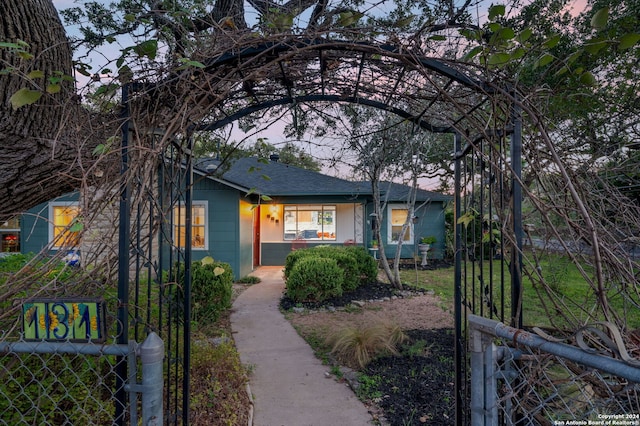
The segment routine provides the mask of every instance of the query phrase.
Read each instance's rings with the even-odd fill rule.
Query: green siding
[[[193,259],[198,260],[206,256],[210,256],[219,261],[229,263],[233,269],[235,278],[239,278],[242,268],[238,241],[239,191],[221,185],[213,181],[200,179],[195,185],[193,195],[193,201],[208,201],[208,250],[202,251],[193,251]]]
[[[445,217],[444,213],[445,203],[441,202],[432,202],[416,210],[417,222],[414,226],[414,235],[417,243],[421,237],[431,235],[435,236],[437,240],[429,254],[430,258],[442,259],[444,257],[445,245]],[[395,258],[396,244],[386,244],[386,237],[388,230],[388,224],[386,216],[379,225],[383,239],[382,243],[384,247],[387,258]],[[373,206],[370,204],[366,206],[366,226],[365,230],[367,247],[370,247],[370,243],[373,238],[373,233],[371,227],[371,217],[369,216],[373,211]],[[412,258],[418,254],[416,245],[412,242],[405,242],[402,246],[401,258]]]
[[[21,216],[20,248],[22,253],[38,253],[44,249],[49,243],[49,202],[38,205],[30,209]],[[79,197],[78,193],[74,192],[51,200],[51,202],[69,202],[78,201]],[[54,249],[51,253],[56,253]]]

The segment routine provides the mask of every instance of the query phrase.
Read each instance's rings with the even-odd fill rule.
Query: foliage
[[[248,395],[246,394],[247,368],[243,365],[232,341],[216,345],[210,342],[211,339],[195,340],[192,348],[190,376],[192,393],[190,408],[190,423],[194,425],[210,425],[215,424],[236,425],[246,422],[246,412],[248,408]]]
[[[236,283],[243,284],[256,284],[261,282],[261,279],[256,276],[248,275],[246,276],[241,278],[236,281]]]
[[[362,283],[369,282],[373,282],[377,280],[378,272],[378,267],[377,263],[364,247],[358,246],[346,246],[342,249],[353,256],[356,260],[356,264],[360,278]]]
[[[334,259],[343,273],[342,290],[346,292],[354,290],[361,284],[361,278],[356,257],[351,254],[345,247],[341,247],[326,245],[322,245],[307,249],[314,255],[318,257]]]
[[[0,273],[7,273],[16,272],[20,270],[29,260],[33,258],[32,254],[15,253],[0,258]],[[3,278],[7,276],[5,275]]]
[[[343,293],[342,286],[344,278],[343,272],[335,259],[312,256],[306,256],[299,260],[294,264],[286,281],[286,293],[293,301],[321,301],[331,297],[339,296]]]
[[[374,375],[360,374],[358,378],[359,385],[356,392],[358,397],[362,400],[366,401],[369,400],[374,400],[383,396],[382,392],[378,389],[382,381],[382,377],[378,375]]]
[[[349,367],[362,369],[373,359],[378,356],[392,354],[397,354],[397,346],[406,340],[406,336],[398,326],[386,323],[380,323],[372,325],[364,325],[353,327],[346,327],[338,330],[327,338],[327,342],[332,348],[332,352],[339,360]]]
[[[374,259],[369,255],[364,247],[356,246],[336,246],[322,245],[319,246],[296,250],[288,254],[285,260],[284,274],[285,280],[289,277],[292,269],[299,259],[309,256],[328,258],[334,259],[342,270],[344,278],[342,285],[343,291],[350,291],[354,290],[363,283],[375,280],[377,276],[377,265]]]
[[[437,242],[437,238],[434,236],[425,236],[420,239],[420,243],[423,244],[434,244]]]
[[[1,371],[4,378],[0,384],[0,410],[3,414],[2,419],[9,424],[83,424],[108,423],[112,421],[115,413],[115,400],[112,394],[116,378],[114,373],[115,361],[113,357],[99,357],[57,354],[3,354],[0,358]]]
[[[192,262],[191,269],[191,300],[192,304],[191,309],[191,320],[201,324],[213,323],[218,320],[222,312],[223,312],[231,307],[231,302],[233,279],[233,272],[229,263],[214,261],[212,260],[208,261],[198,261]],[[184,268],[177,265],[175,269],[177,272],[176,282],[181,284],[177,302],[178,308],[182,310],[184,294],[183,286],[184,280]]]

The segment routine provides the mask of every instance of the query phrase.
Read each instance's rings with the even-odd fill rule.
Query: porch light
[[[377,222],[378,216],[376,213],[372,213],[368,216],[370,216],[371,226],[371,228],[374,232],[377,228]]]

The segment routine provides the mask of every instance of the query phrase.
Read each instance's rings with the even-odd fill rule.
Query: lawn
[[[577,268],[568,258],[558,255],[548,255],[539,262],[539,270],[555,300],[555,305],[540,285],[534,286],[529,276],[523,276],[523,322],[526,327],[560,327],[566,324],[561,313],[574,318],[574,323],[584,323],[604,320],[603,315],[593,314],[596,298],[593,290],[582,276]],[[454,296],[454,266],[444,268],[431,269],[409,268],[401,270],[401,280],[408,286],[431,291],[442,299],[444,305],[453,310]],[[494,282],[493,286],[490,290],[497,309],[502,311],[501,294],[505,293],[504,310],[508,318],[511,309],[510,299],[511,285],[507,263],[494,261],[492,265],[488,262],[483,262],[482,270],[471,262],[467,262],[463,268],[462,277],[481,277],[484,283]],[[612,292],[609,299],[612,309],[620,313],[625,312],[623,316],[626,320],[628,329],[640,328],[640,312],[636,309],[629,309],[620,295]],[[475,293],[469,283],[467,289],[468,301],[486,316],[487,312],[487,305],[482,306],[480,290],[476,288]],[[500,284],[502,274],[504,278],[504,289]],[[585,266],[585,270],[591,270]]]

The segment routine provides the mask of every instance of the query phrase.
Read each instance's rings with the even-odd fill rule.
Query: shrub
[[[217,321],[223,311],[231,307],[231,303],[233,279],[233,272],[231,266],[227,263],[221,262],[217,262],[210,258],[206,258],[201,261],[192,262],[191,273],[191,320],[200,323]],[[184,268],[177,268],[179,272],[177,283],[184,284]],[[177,301],[178,305],[177,308],[182,309],[184,300],[184,296],[181,291]]]
[[[109,424],[114,420],[115,402],[112,392],[116,377],[114,373],[115,358],[106,356],[98,357],[69,354],[14,354],[4,354],[1,358],[3,380],[0,384],[0,410],[4,424]]]
[[[342,285],[342,289],[346,292],[354,290],[361,284],[359,270],[356,257],[342,247],[330,246],[318,246],[308,250],[318,257],[335,259],[338,265],[342,270],[344,275],[344,279]]]
[[[284,270],[283,273],[285,281],[288,279],[293,267],[299,259],[309,256],[313,256],[313,248],[309,248],[305,249],[301,249],[290,252],[287,256],[285,260]]]
[[[379,324],[351,327],[346,327],[329,336],[327,343],[332,347],[331,353],[335,355],[340,361],[351,367],[363,368],[373,359],[378,356],[388,354],[397,354],[397,346],[401,343],[406,340],[406,336],[398,326],[384,323]]]
[[[378,266],[375,260],[364,247],[358,246],[347,246],[343,248],[356,259],[356,264],[358,268],[358,273],[362,284],[363,283],[372,282],[377,280],[378,270]]]
[[[294,263],[286,283],[286,290],[289,297],[296,302],[309,301],[322,301],[335,296],[340,296],[342,293],[342,285],[344,274],[342,270],[338,265],[335,259],[326,258],[311,256],[305,256]]]
[[[256,276],[248,275],[246,276],[241,278],[236,281],[236,283],[241,284],[256,284],[261,282],[261,278]]]
[[[363,247],[350,246],[344,247],[322,245],[310,248],[293,251],[287,257],[285,262],[284,273],[285,280],[287,280],[294,265],[301,259],[310,256],[335,259],[338,265],[342,270],[344,274],[344,278],[342,286],[343,291],[350,291],[354,290],[362,284],[366,282],[375,281],[378,272],[376,262]]]

